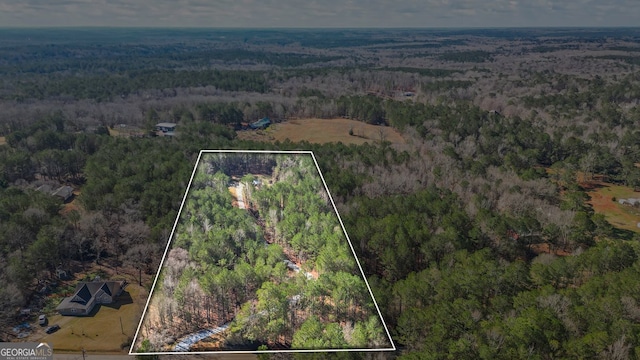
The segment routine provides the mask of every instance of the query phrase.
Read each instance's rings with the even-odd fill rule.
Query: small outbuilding
[[[73,187],[69,186],[63,186],[55,187],[49,184],[45,184],[36,188],[37,191],[51,195],[59,197],[65,202],[69,201],[73,196]]]
[[[66,202],[67,201],[73,197],[73,188],[70,186],[62,186],[52,192],[52,195],[57,196],[61,198]]]

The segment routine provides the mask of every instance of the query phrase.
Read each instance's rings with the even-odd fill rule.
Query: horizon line
[[[358,27],[306,27],[302,26],[280,27],[273,26],[251,27],[230,26],[226,27],[200,26],[151,26],[121,25],[65,25],[19,26],[0,26],[0,30],[69,29],[67,30],[80,29],[136,29],[159,30],[165,29],[182,30],[290,30],[498,30],[515,29],[519,30],[530,29],[532,30],[537,29],[636,29],[640,30],[640,26],[623,25],[611,26],[575,25],[575,26],[568,25],[558,26],[545,25],[531,26],[449,26],[419,27],[396,26]]]

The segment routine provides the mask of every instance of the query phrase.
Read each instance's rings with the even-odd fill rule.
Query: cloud
[[[105,26],[228,27],[437,27],[447,26],[464,27],[469,25],[490,27],[503,26],[589,26],[596,24],[606,26],[635,26],[640,16],[640,2],[636,0],[490,0],[483,1],[465,0],[235,0],[74,0],[0,0],[0,24],[4,26]]]

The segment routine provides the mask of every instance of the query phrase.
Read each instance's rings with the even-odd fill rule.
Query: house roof
[[[98,295],[104,293],[112,297],[116,294],[118,294],[123,286],[123,282],[111,281],[96,281],[92,282],[81,282],[77,284],[75,292],[72,296],[64,298],[62,302],[56,307],[56,310],[74,309],[86,309],[91,300]]]
[[[47,184],[44,184],[35,189],[38,191],[47,193],[51,193],[53,190],[51,186]]]
[[[55,196],[58,196],[64,198],[65,200],[72,196],[73,192],[73,187],[69,186],[62,186],[55,188],[51,187],[53,186],[49,184],[45,184],[36,188],[36,190],[45,193]]]
[[[58,196],[62,197],[66,199],[70,197],[73,193],[73,188],[69,186],[62,186],[53,192],[52,195]]]
[[[104,283],[99,289],[103,291],[110,296],[112,296],[112,292],[110,288],[108,287],[107,283]]]
[[[77,289],[74,295],[70,301],[73,302],[85,305],[86,304],[90,301],[93,295],[89,289],[86,283],[78,286],[81,288]]]
[[[158,127],[175,127],[176,125],[175,123],[171,123],[163,122],[164,123],[159,123],[155,126]]]

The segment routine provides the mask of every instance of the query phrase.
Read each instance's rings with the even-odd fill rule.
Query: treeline
[[[199,103],[194,106],[195,119],[202,121],[225,125],[231,125],[237,129],[242,122],[252,122],[267,117],[277,121],[291,114],[286,111],[284,105],[265,101],[257,101],[252,104],[235,102],[231,103],[224,102],[204,103]],[[173,112],[173,116],[176,121],[179,119],[188,123],[194,121],[194,115],[188,108],[183,108]],[[155,121],[159,118],[148,116],[149,121]]]
[[[402,72],[415,73],[423,76],[436,77],[446,77],[456,73],[462,73],[462,71],[458,70],[447,69],[427,68],[398,67],[385,67],[380,70]]]
[[[424,83],[422,86],[423,91],[427,92],[431,92],[461,88],[466,88],[470,87],[473,83],[472,81],[450,80],[446,80],[444,81],[437,81]]]
[[[493,55],[491,52],[478,50],[471,51],[446,52],[438,56],[439,59],[447,61],[456,62],[472,62],[479,63],[487,61],[491,61],[493,59]]]
[[[237,62],[274,65],[280,67],[297,67],[312,63],[322,63],[343,59],[343,56],[323,56],[300,53],[255,51],[211,44],[219,48],[212,49],[205,44],[191,45],[170,42],[166,44],[157,44],[153,45],[128,43],[115,45],[77,44],[58,44],[54,46],[13,46],[0,49],[3,61],[0,67],[0,73],[11,77],[18,76],[74,72],[86,75],[103,73],[116,73],[134,70],[150,69],[163,70],[198,69],[211,67],[214,61],[233,64]]]
[[[341,66],[325,67],[303,68],[289,68],[275,69],[269,72],[269,78],[279,82],[297,78],[309,78],[311,79],[337,73],[341,75],[352,73],[356,71],[363,71],[372,68],[372,65],[355,65],[353,66]]]
[[[68,96],[77,99],[94,99],[98,101],[106,101],[147,89],[167,89],[179,87],[196,87],[213,86],[222,90],[233,91],[245,91],[265,93],[269,88],[263,73],[251,71],[215,70],[199,70],[195,71],[187,70],[182,71],[174,70],[138,70],[117,74],[76,76],[50,75],[31,80],[32,79],[5,84],[1,91],[3,99],[17,100],[55,98]]]

